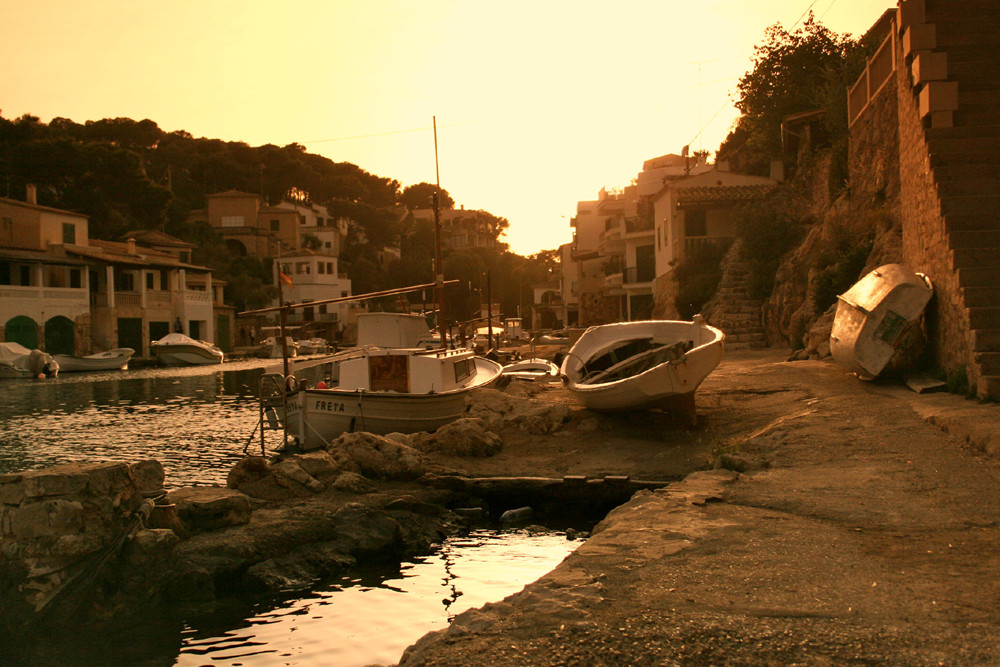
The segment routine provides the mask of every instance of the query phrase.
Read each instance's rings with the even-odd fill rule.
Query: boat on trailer
[[[564,357],[560,370],[564,385],[587,409],[604,412],[612,412],[661,408],[680,412],[692,422],[696,420],[694,405],[694,392],[722,360],[725,336],[722,331],[705,323],[699,315],[692,321],[655,320],[616,323],[591,327],[584,332]]]
[[[843,294],[838,296],[838,304],[830,338],[831,354],[836,361],[865,380],[875,379],[883,371],[903,344],[906,333],[917,321],[933,294],[933,287],[929,278],[900,264],[888,264],[871,271]]]

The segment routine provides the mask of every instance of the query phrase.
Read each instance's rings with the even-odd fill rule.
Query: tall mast
[[[438,161],[438,153],[436,123],[436,116],[433,116],[433,126],[435,161],[436,187],[432,197],[435,229],[435,281],[438,304],[438,326],[443,349],[448,347],[444,302],[444,291],[443,287],[444,279],[441,246],[441,226],[439,214],[439,201],[440,181]]]

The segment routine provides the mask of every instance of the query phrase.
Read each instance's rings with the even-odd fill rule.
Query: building
[[[305,226],[305,220],[295,206],[265,206],[258,195],[234,190],[231,190],[206,196],[207,208],[192,211],[187,218],[187,222],[200,222],[210,225],[223,239],[232,254],[239,256],[274,257],[286,251],[301,248],[301,228]]]
[[[351,280],[339,272],[337,256],[327,252],[305,249],[299,249],[285,254],[275,261],[289,281],[282,283],[282,298],[285,302],[302,303],[347,297],[351,296]],[[328,340],[337,340],[350,319],[349,315],[357,309],[354,303],[324,304],[296,309],[288,313],[288,324],[304,327],[299,330],[301,338],[322,337]],[[276,266],[275,271],[275,284],[279,283]]]
[[[495,248],[499,231],[494,229],[489,218],[485,217],[481,211],[465,210],[463,206],[459,209],[439,209],[438,216],[441,226],[441,240],[442,250],[459,250],[469,248]],[[434,223],[434,209],[413,209],[407,217],[410,226],[419,223]]]
[[[227,350],[233,310],[222,303],[222,282],[214,280],[210,269],[189,263],[192,245],[156,231],[137,232],[123,243],[89,239],[87,217],[75,213],[38,205],[34,188],[29,186],[26,202],[0,198],[0,296],[0,323],[2,339],[53,353],[83,355],[118,347],[132,347],[138,356],[149,356],[149,340],[158,339],[179,327],[190,336],[215,342]]]

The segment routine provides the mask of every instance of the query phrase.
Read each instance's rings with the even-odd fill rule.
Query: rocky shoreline
[[[927,585],[919,544],[986,544],[1000,526],[1000,473],[992,456],[1000,447],[999,408],[940,394],[918,395],[890,382],[861,383],[826,361],[787,362],[774,350],[731,353],[698,392],[699,426],[690,428],[666,414],[598,415],[576,407],[561,386],[520,383],[478,394],[466,418],[437,433],[386,438],[353,433],[324,450],[269,461],[250,456],[232,469],[229,488],[195,487],[163,493],[163,472],[155,462],[61,467],[0,477],[3,542],[0,590],[8,639],[80,619],[100,630],[122,615],[212,603],[230,596],[301,589],[362,563],[391,562],[427,552],[431,545],[477,521],[498,521],[505,510],[529,505],[537,522],[563,521],[578,508],[581,524],[607,514],[587,541],[554,571],[517,595],[458,616],[447,630],[424,637],[401,658],[401,664],[553,664],[757,664],[759,644],[772,661],[813,664],[820,659],[893,662],[899,645],[918,659],[894,664],[931,664],[916,647],[925,622],[915,620],[913,607],[962,598],[976,610],[956,615],[979,628],[1000,626],[995,613],[969,600],[991,595],[988,551],[978,551],[952,563],[946,548],[934,566],[963,573]],[[891,577],[919,595],[878,598],[879,613],[865,611],[877,601],[854,579],[884,570],[904,551],[907,561],[897,568],[921,573],[919,587],[908,577]],[[42,613],[43,624],[25,623],[62,585],[70,592]],[[946,650],[965,650],[959,631],[949,640],[939,628],[933,635]],[[83,587],[66,583],[98,561]],[[843,583],[860,596],[840,608]],[[849,626],[832,642],[830,623]],[[982,645],[989,656],[1000,656],[993,640]],[[859,635],[859,623],[875,628]]]

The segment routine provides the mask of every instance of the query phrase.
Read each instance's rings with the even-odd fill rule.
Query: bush
[[[675,268],[674,275],[678,284],[678,292],[674,300],[674,304],[681,318],[688,319],[699,313],[706,302],[715,294],[722,277],[722,260],[732,242],[729,240],[700,246],[687,255]]]
[[[747,289],[751,297],[763,300],[769,296],[774,286],[775,277],[782,257],[799,243],[804,236],[805,224],[791,213],[788,206],[784,206],[774,199],[749,204],[739,211],[737,233],[742,242],[743,255],[748,262],[749,270]]]

